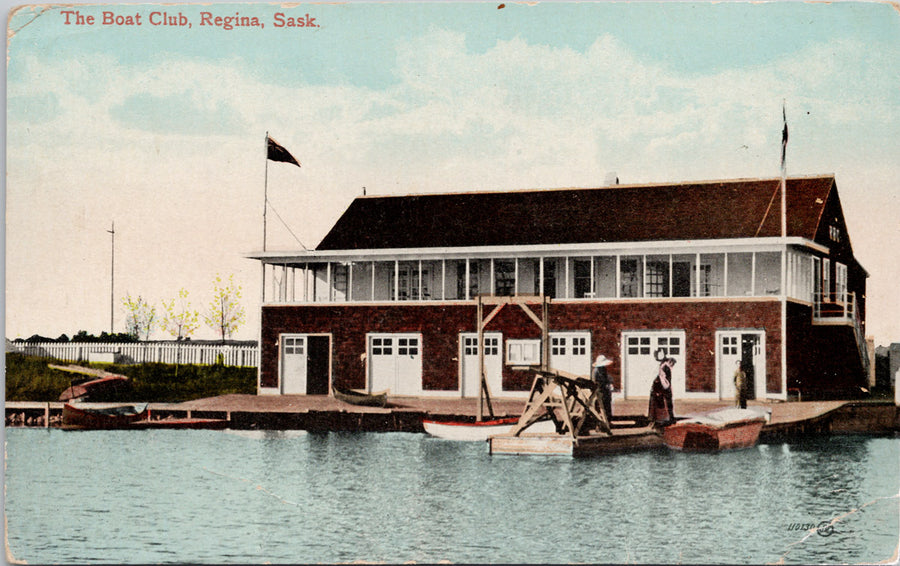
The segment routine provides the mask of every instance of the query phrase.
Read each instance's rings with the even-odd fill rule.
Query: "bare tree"
[[[233,274],[229,276],[226,283],[217,273],[214,283],[214,296],[208,307],[207,312],[204,316],[205,323],[219,334],[223,342],[232,336],[245,321],[245,312],[240,303],[242,292],[241,287],[234,283]]]

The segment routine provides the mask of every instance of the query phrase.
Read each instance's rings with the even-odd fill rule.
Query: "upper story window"
[[[640,258],[636,257],[623,257],[620,261],[620,297],[640,297],[642,273]]]
[[[455,301],[471,301],[478,295],[507,296],[533,294],[568,300],[630,299],[680,297],[738,297],[779,295],[781,280],[781,261],[779,251],[754,252],[645,254],[508,258],[498,258],[326,261],[266,266],[266,300],[270,302],[316,302]],[[827,297],[831,292],[828,259],[821,260],[821,291]],[[793,272],[802,289],[812,288],[812,274],[801,274],[805,279],[797,279],[795,268]],[[811,271],[811,263],[807,261],[801,267]],[[794,268],[802,263],[794,257]]]
[[[832,241],[837,242],[841,242],[841,232],[840,228],[834,225],[829,225],[829,236]]]
[[[837,301],[844,303],[847,301],[848,288],[847,273],[847,266],[837,262],[835,264],[835,297]]]
[[[494,265],[495,273],[495,295],[500,296],[512,296],[515,292],[515,262],[506,260],[497,260]]]
[[[590,259],[586,260],[573,260],[574,272],[574,292],[576,298],[583,298],[593,296],[592,285],[592,263]]]
[[[651,297],[665,297],[669,296],[669,264],[668,260],[664,261],[654,260],[648,260],[646,263],[646,296]]]

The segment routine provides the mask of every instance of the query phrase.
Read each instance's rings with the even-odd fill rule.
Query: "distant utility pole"
[[[110,303],[110,334],[114,334],[114,278],[115,256],[115,234],[114,221],[112,222],[111,230],[106,231],[111,234],[111,280]]]

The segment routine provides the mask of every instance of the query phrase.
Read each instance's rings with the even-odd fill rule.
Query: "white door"
[[[397,355],[396,359],[397,369],[397,384],[394,390],[397,395],[417,395],[421,393],[422,356],[421,351],[421,337],[417,335],[405,336],[399,335],[397,339]]]
[[[651,386],[658,374],[659,362],[656,358],[659,350],[659,355],[674,358],[676,363],[672,371],[672,387],[673,395],[683,394],[685,390],[685,333],[680,331],[667,331],[663,332],[623,332],[623,380],[625,397],[649,397]]]
[[[479,374],[478,333],[462,333],[460,337],[461,362],[460,367],[461,374],[460,379],[462,397],[478,397],[480,384]],[[502,337],[501,333],[485,333],[484,338],[485,345],[484,356],[485,375],[490,392],[493,396],[502,392],[502,356],[500,346]]]
[[[305,335],[286,335],[281,335],[281,381],[283,394],[307,394],[307,375],[308,355]]]
[[[760,331],[723,331],[717,333],[717,359],[719,394],[719,399],[733,399],[735,395],[734,376],[739,361],[743,362],[747,376],[750,393],[749,398],[765,398],[765,380],[764,333]]]
[[[587,377],[589,377],[591,372],[590,345],[590,332],[552,332],[549,334],[550,344],[549,365],[551,369],[556,369]]]
[[[422,356],[421,341],[421,336],[414,334],[381,334],[369,336],[368,356],[370,377],[369,386],[369,391],[380,391],[388,388],[393,395],[418,395],[421,391]]]
[[[717,363],[719,378],[719,399],[725,399],[734,398],[735,394],[734,377],[738,362],[742,360],[741,351],[741,337],[739,332],[723,332],[719,334],[717,342],[718,346],[717,351],[718,358]]]

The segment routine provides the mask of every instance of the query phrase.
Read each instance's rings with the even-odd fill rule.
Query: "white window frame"
[[[506,339],[505,364],[518,366],[537,365],[541,364],[541,339]]]
[[[835,261],[835,295],[838,302],[842,303],[846,303],[848,299],[848,292],[847,269],[846,265]]]

